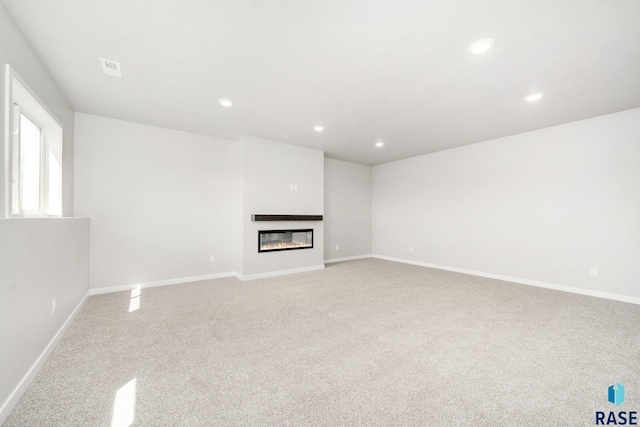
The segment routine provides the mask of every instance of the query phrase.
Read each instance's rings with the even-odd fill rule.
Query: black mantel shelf
[[[252,214],[251,218],[253,222],[254,221],[323,221],[323,215],[283,215],[261,214]]]

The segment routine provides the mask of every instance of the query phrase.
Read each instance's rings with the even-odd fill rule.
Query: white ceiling
[[[52,74],[75,111],[232,139],[244,134],[325,150],[329,157],[373,165],[494,138],[629,109],[640,106],[640,2],[636,0],[281,0],[68,0],[61,2],[42,0],[1,0]],[[469,44],[482,37],[494,37],[496,46],[485,54],[473,56],[466,51]],[[123,79],[103,75],[99,57],[122,63]],[[543,91],[547,95],[535,104],[522,99],[533,91]],[[217,103],[218,98],[230,98],[235,104],[226,110]],[[322,134],[312,130],[315,124],[325,125]],[[373,145],[379,138],[386,143],[381,149]]]

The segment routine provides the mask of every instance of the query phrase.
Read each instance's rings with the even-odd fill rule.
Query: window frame
[[[58,218],[63,216],[64,212],[62,204],[64,189],[60,186],[60,213],[51,214],[49,193],[50,153],[55,150],[55,156],[60,168],[60,184],[62,185],[64,172],[63,167],[63,154],[64,128],[62,124],[46,105],[14,70],[7,63],[5,73],[5,180],[5,213],[7,218]],[[34,123],[40,130],[40,163],[39,167],[40,193],[40,206],[38,211],[25,211],[21,209],[22,202],[19,152],[20,148],[20,118],[21,114]],[[22,96],[28,95],[31,99],[23,105],[15,99],[14,84],[19,85],[23,92]],[[53,126],[59,128],[53,133],[46,131]],[[17,199],[18,210],[13,210]],[[43,122],[42,117],[46,117],[48,124]]]

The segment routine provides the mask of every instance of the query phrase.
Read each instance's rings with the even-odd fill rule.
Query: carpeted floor
[[[595,411],[640,411],[640,306],[375,259],[329,264],[325,270],[249,282],[227,279],[145,289],[141,293],[123,292],[91,297],[4,425],[8,426],[334,426],[465,426],[472,425],[595,426]],[[617,381],[626,387],[626,402],[617,408],[607,401],[607,388]]]

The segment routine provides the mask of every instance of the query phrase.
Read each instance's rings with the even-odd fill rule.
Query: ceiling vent
[[[102,58],[100,58],[101,65],[104,73],[108,75],[121,78],[122,76],[121,67],[120,63]]]

